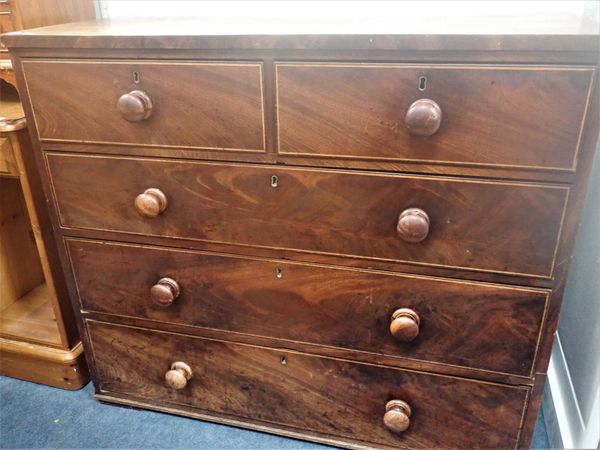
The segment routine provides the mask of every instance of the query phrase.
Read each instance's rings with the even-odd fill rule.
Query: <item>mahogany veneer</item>
[[[192,239],[376,259],[546,278],[551,277],[564,209],[569,191],[567,186],[501,182],[497,181],[324,170],[158,160],[87,156],[52,152],[45,155],[62,228],[108,230],[129,233]],[[417,205],[428,214],[430,223],[426,239],[420,244],[403,238],[397,227],[398,220],[404,211]],[[138,196],[153,187],[165,195],[168,204],[149,221],[146,213],[131,207]],[[272,177],[277,177],[277,187],[272,186]]]
[[[548,29],[516,33],[518,22],[489,35],[478,32],[428,30],[403,34],[366,31],[333,35],[283,34],[247,24],[248,35],[229,30],[230,25],[183,22],[174,30],[153,24],[93,23],[48,28],[6,36],[23,94],[55,230],[99,400],[153,409],[347,447],[456,448],[528,448],[535,422],[599,126],[597,34]]]

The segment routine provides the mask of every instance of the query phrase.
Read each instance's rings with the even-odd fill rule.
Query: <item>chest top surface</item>
[[[213,18],[110,20],[102,20],[58,25],[5,34],[2,39],[8,47],[46,48],[197,49],[287,49],[308,50],[331,49],[361,50],[498,51],[556,51],[597,52],[600,47],[600,24],[596,21],[572,15],[547,13],[521,16],[471,16],[453,20],[425,15],[418,17],[385,17],[353,19],[318,18],[310,21],[288,17]]]

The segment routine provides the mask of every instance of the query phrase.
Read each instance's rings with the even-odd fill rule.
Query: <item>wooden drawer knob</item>
[[[422,210],[418,208],[410,208],[403,211],[399,216],[397,226],[397,231],[399,235],[404,241],[414,243],[421,242],[428,236],[430,224],[429,216]]]
[[[188,381],[192,378],[193,372],[189,365],[183,362],[178,361],[171,364],[171,370],[167,371],[165,376],[166,385],[174,389],[180,390],[185,388]]]
[[[386,428],[392,432],[397,433],[401,433],[407,430],[410,424],[411,409],[407,402],[400,400],[391,400],[386,405],[386,411],[383,418]]]
[[[428,99],[419,99],[410,105],[405,116],[405,125],[411,135],[420,136],[430,136],[436,133],[440,127],[442,120],[442,112],[440,107],[435,101]]]
[[[390,331],[394,338],[403,342],[409,342],[415,339],[419,333],[420,317],[416,312],[408,308],[401,308],[394,311],[391,317]]]
[[[150,117],[153,108],[151,98],[144,92],[139,90],[135,90],[121,96],[118,100],[117,104],[117,108],[123,118],[130,122],[140,122]]]
[[[150,292],[152,300],[157,304],[161,306],[170,306],[176,298],[177,299],[180,293],[180,288],[177,282],[170,278],[165,277],[160,279],[151,289]]]
[[[145,217],[154,218],[161,214],[167,208],[167,199],[164,193],[160,189],[154,188],[148,188],[143,193],[138,195],[135,200],[134,205],[138,213]]]

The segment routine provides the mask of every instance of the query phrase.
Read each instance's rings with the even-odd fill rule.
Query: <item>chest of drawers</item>
[[[574,239],[598,132],[597,35],[331,35],[203,34],[197,26],[182,23],[175,34],[148,24],[140,34],[128,25],[100,23],[68,25],[6,36],[27,110],[41,172],[95,387],[99,399],[348,447],[453,448],[528,448],[538,410]]]

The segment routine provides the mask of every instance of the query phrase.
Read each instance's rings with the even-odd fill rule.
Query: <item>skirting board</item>
[[[594,393],[590,393],[594,399],[592,410],[587,423],[582,416],[571,378],[568,365],[564,355],[560,341],[560,337],[557,333],[548,370],[548,379],[543,406],[543,410],[550,443],[553,448],[580,449],[597,449],[600,442],[600,389]]]

